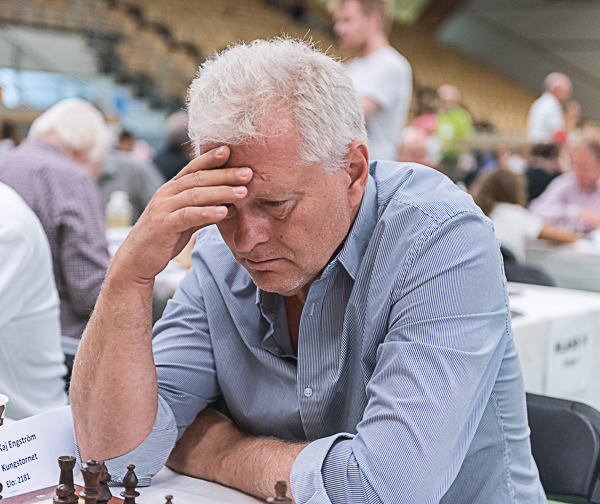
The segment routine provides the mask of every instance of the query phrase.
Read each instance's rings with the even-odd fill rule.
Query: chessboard
[[[136,504],[136,498],[141,495],[136,490],[138,483],[138,479],[134,471],[135,466],[130,464],[127,468],[127,472],[122,479],[122,483],[125,488],[120,494],[123,499],[113,497],[108,484],[112,479],[105,464],[91,460],[81,466],[81,472],[84,482],[84,486],[75,485],[73,472],[76,462],[75,456],[62,456],[57,458],[60,471],[60,477],[57,486],[53,486],[12,497],[3,498],[0,494],[0,504]],[[292,500],[286,496],[287,486],[285,481],[278,481],[275,487],[275,496],[267,498],[266,503],[292,504]],[[165,495],[163,503],[172,504],[173,495]],[[160,504],[157,502],[149,503],[142,500],[141,504]],[[0,483],[0,493],[3,491]]]
[[[16,496],[2,499],[2,504],[54,504],[53,498],[56,494],[57,485]],[[121,504],[124,499],[113,497],[109,500],[109,504]],[[77,492],[84,489],[78,485],[75,485]],[[80,497],[78,502],[85,503],[84,498]]]

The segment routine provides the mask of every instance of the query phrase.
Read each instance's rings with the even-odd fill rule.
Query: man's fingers
[[[166,208],[170,213],[186,207],[206,207],[217,206],[229,203],[234,203],[247,195],[247,188],[244,186],[218,186],[214,187],[192,187],[168,198]]]
[[[218,222],[227,216],[227,208],[222,206],[211,206],[209,207],[185,207],[171,214],[170,218],[172,225],[172,230],[178,232],[182,232],[193,229],[196,230]]]
[[[206,170],[222,166],[228,159],[230,154],[230,149],[226,146],[222,146],[209,151],[190,161],[172,180],[177,180],[191,173],[197,172],[199,170]]]
[[[168,189],[170,194],[174,195],[193,187],[233,186],[242,186],[248,184],[252,178],[253,174],[252,169],[244,167],[245,168],[227,168],[208,170],[203,170],[187,174],[168,186],[162,186]]]

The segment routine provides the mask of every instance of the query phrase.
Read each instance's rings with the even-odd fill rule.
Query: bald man
[[[565,120],[563,110],[563,105],[570,99],[572,92],[572,83],[568,76],[557,72],[553,72],[548,75],[544,81],[545,91],[531,106],[528,117],[528,139],[531,144],[546,143],[554,143],[560,141],[564,137],[565,127]]]

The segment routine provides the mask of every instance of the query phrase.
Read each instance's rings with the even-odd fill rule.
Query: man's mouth
[[[243,260],[249,268],[260,271],[267,271],[271,269],[277,263],[283,259],[280,258],[269,259],[261,260],[257,260],[259,261],[249,259],[245,257]]]

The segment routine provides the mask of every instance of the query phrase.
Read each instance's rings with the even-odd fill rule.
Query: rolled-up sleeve
[[[465,212],[442,223],[435,223],[413,244],[411,265],[397,281],[385,341],[378,346],[376,367],[366,387],[368,403],[355,435],[341,434],[315,441],[301,452],[294,464],[291,476],[292,491],[297,503],[437,503],[457,476],[490,397],[510,335],[507,297],[505,292],[499,246],[489,221],[474,213]]]

